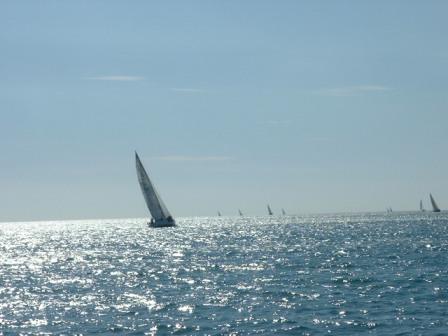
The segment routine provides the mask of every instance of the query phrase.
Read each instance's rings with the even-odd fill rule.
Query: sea
[[[0,335],[364,335],[448,335],[448,213],[399,213],[380,213],[255,217],[215,217],[177,218],[177,228],[147,228],[146,219],[130,219],[0,223]]]

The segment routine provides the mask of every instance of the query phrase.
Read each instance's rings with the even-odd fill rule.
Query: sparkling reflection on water
[[[144,219],[10,223],[0,223],[0,334],[120,334],[143,335],[187,334],[210,335],[313,335],[318,334],[355,335],[364,333],[382,335],[411,334],[437,335],[448,334],[448,214],[376,214],[228,218],[179,218],[177,228],[147,229]]]

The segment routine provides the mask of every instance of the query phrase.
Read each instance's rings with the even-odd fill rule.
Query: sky
[[[432,193],[442,209],[448,209],[448,131],[448,32],[448,1],[381,0],[377,1],[267,1],[261,0],[235,1],[29,1],[5,0],[0,3],[0,221],[142,217],[149,216],[135,174],[134,149],[138,152],[156,188],[175,217],[192,216],[236,215],[239,207],[246,215],[264,215],[268,202],[277,214],[282,207],[291,214],[376,211],[417,209],[421,198],[429,208],[428,194]]]

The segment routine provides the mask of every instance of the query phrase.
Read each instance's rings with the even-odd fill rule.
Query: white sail
[[[422,200],[420,200],[420,211],[423,212],[426,210],[424,209]]]
[[[269,216],[270,215],[273,215],[273,213],[268,203],[267,207]]]
[[[162,200],[160,196],[157,192],[154,186],[150,180],[143,166],[137,153],[135,153],[136,161],[136,166],[138,179],[145,201],[153,219],[154,220],[150,222],[152,226],[171,226],[176,225],[171,215]]]
[[[430,195],[430,199],[433,210],[433,212],[439,212],[441,211],[434,199],[431,193]]]

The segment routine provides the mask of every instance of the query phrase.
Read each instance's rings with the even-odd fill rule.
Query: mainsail
[[[172,226],[175,224],[173,219],[170,213],[166,207],[151,181],[150,180],[143,166],[137,153],[135,153],[137,174],[139,183],[145,200],[148,208],[153,218],[155,226]]]
[[[268,203],[267,207],[269,216],[270,215],[273,215],[273,213]]]
[[[439,212],[441,211],[434,199],[431,193],[430,195],[430,199],[433,210],[433,212]]]

